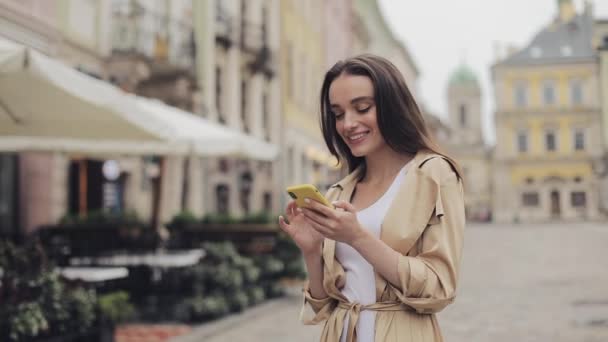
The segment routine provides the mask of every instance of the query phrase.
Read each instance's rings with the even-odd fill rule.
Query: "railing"
[[[193,27],[191,22],[181,19],[173,18],[165,13],[155,12],[134,3],[129,3],[129,6],[115,7],[113,13],[112,54],[133,54],[145,57],[153,62],[161,62],[185,68],[193,67],[195,54]]]

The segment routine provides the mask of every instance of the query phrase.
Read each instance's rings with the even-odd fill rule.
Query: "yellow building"
[[[497,143],[495,153],[493,211],[496,222],[517,222],[595,219],[599,218],[599,184],[597,166],[602,154],[601,137],[601,108],[599,96],[599,69],[596,52],[592,47],[593,14],[589,5],[582,13],[577,13],[571,0],[558,0],[558,14],[555,20],[537,34],[527,46],[494,65],[492,69],[496,104]]]
[[[319,95],[323,76],[326,70],[325,42],[323,33],[325,12],[324,4],[321,0],[299,1],[281,0],[281,78],[283,99],[282,104],[283,119],[282,160],[285,184],[312,183],[324,189],[329,184],[330,156],[326,149],[319,125]]]

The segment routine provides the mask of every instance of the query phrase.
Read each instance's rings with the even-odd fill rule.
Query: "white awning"
[[[203,156],[229,156],[242,157],[263,160],[274,160],[280,151],[277,146],[268,142],[218,124],[175,107],[169,106],[160,101],[147,98],[132,96],[133,100],[137,103],[138,109],[154,119],[163,122],[172,131],[171,138],[177,143],[189,143],[191,154]]]
[[[278,147],[262,140],[211,122],[193,114],[165,104],[161,102],[128,94],[108,83],[94,78],[29,48],[0,38],[0,151],[61,151],[94,154],[189,154],[201,156],[231,156],[273,161],[278,154]]]
[[[185,146],[169,145],[165,138],[169,133],[162,122],[157,122],[149,118],[143,118],[121,90],[104,81],[93,78],[49,57],[29,48],[0,38],[0,151],[21,151],[25,150],[64,151],[92,153],[161,154],[185,151]]]

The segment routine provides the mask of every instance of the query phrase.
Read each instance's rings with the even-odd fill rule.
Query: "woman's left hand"
[[[339,201],[333,202],[335,209],[329,208],[318,202],[313,200],[309,200],[309,208],[301,208],[306,219],[312,227],[327,238],[352,245],[352,242],[363,235],[364,229],[359,223],[356,217],[356,208],[346,201]]]

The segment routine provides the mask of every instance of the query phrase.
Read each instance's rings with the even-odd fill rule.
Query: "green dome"
[[[477,77],[473,71],[466,64],[461,64],[452,74],[450,77],[449,84],[452,85],[466,85],[470,84],[477,85],[479,84]]]

